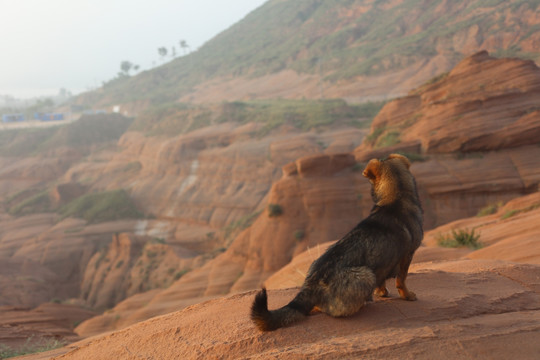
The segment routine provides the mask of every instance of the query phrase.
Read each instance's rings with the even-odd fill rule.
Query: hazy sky
[[[183,53],[179,48],[179,41],[183,39],[194,50],[219,33],[240,20],[267,0],[72,0],[0,0],[0,95],[10,94],[19,97],[57,94],[61,87],[76,93],[87,89],[101,86],[102,82],[113,78],[120,70],[120,61],[127,60],[140,66],[140,71],[161,63],[157,48],[165,45],[171,53],[171,47],[175,46],[178,54]]]

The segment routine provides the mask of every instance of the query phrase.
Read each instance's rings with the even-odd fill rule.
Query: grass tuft
[[[13,357],[36,353],[43,352],[51,350],[62,347],[67,344],[65,342],[57,339],[46,338],[42,338],[34,342],[34,337],[30,336],[23,345],[17,348],[13,348],[8,346],[4,344],[0,344],[0,359],[5,359]]]
[[[479,217],[490,215],[496,213],[501,206],[503,205],[502,202],[499,202],[495,204],[490,204],[479,210],[479,211],[476,216]]]
[[[437,242],[439,246],[444,247],[456,248],[459,247],[467,247],[473,249],[478,249],[483,247],[483,243],[479,242],[480,234],[476,232],[475,228],[471,230],[465,229],[453,229],[450,234],[443,235],[439,234],[437,237]]]

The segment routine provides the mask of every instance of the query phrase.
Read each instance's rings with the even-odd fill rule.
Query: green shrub
[[[425,90],[428,87],[433,84],[435,84],[441,82],[447,78],[449,74],[449,72],[445,72],[440,74],[433,77],[417,88],[413,93],[418,94]]]
[[[269,217],[275,217],[279,216],[283,214],[283,210],[281,206],[278,204],[270,204],[269,203],[268,208]]]
[[[295,231],[294,234],[293,234],[296,240],[299,241],[305,238],[305,231],[303,229],[299,229]]]
[[[503,220],[511,217],[519,213],[520,211],[515,209],[513,210],[509,210],[504,213],[501,217]]]
[[[36,353],[43,352],[63,347],[66,343],[60,340],[48,338],[42,338],[37,341],[33,341],[33,336],[30,336],[23,345],[15,349],[3,344],[0,344],[0,359],[4,359],[19,356]]]
[[[166,240],[163,238],[162,238],[155,237],[150,240],[150,243],[155,244],[166,244]]]
[[[230,122],[242,123],[255,122],[263,125],[256,135],[263,136],[282,125],[287,124],[304,131],[315,129],[338,123],[358,127],[367,127],[385,102],[369,102],[361,104],[352,105],[341,99],[314,100],[269,99],[261,100],[226,102],[219,105],[202,105],[184,104],[175,102],[151,107],[138,116],[132,125],[130,130],[141,131],[150,136],[158,135],[173,136],[217,123]]]
[[[61,207],[59,211],[62,218],[71,217],[82,218],[91,223],[97,223],[130,218],[135,219],[142,218],[142,214],[138,211],[126,192],[123,189],[103,192],[88,194],[82,196]]]
[[[375,148],[380,148],[392,146],[398,144],[400,141],[400,133],[396,131],[391,131],[378,138],[375,144]]]
[[[131,124],[133,120],[125,117],[119,114],[99,114],[97,115],[84,115],[77,121],[56,126],[44,128],[34,128],[9,130],[0,132],[0,154],[7,156],[30,156],[65,147],[75,148],[81,150],[85,153],[93,146],[101,144],[110,144],[115,143]]]
[[[174,280],[178,280],[179,279],[191,270],[189,269],[185,269],[178,271],[174,276]]]
[[[511,217],[517,214],[524,212],[526,212],[540,208],[540,203],[538,203],[529,206],[525,208],[510,210],[509,210],[502,215],[501,218],[503,220]]]
[[[365,141],[368,144],[373,146],[376,143],[378,139],[382,134],[385,130],[384,126],[379,128],[375,128],[370,134],[366,136]]]
[[[450,235],[448,234],[444,235],[440,234],[437,237],[437,242],[439,246],[446,247],[456,248],[457,247],[468,247],[474,249],[478,249],[484,246],[479,242],[480,234],[476,233],[475,229],[470,230],[466,229],[459,229],[457,230],[453,229]]]
[[[8,213],[14,216],[20,216],[49,211],[51,208],[51,203],[48,191],[44,190],[36,194],[25,199],[13,206],[8,209]]]
[[[502,205],[502,203],[500,202],[496,204],[490,204],[479,210],[479,211],[476,216],[479,217],[490,215],[496,213],[498,210]]]

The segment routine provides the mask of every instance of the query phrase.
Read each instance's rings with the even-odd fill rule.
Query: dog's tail
[[[267,302],[267,293],[265,288],[263,288],[256,296],[251,308],[251,318],[259,330],[264,331],[272,331],[282,327],[287,326],[302,319],[308,315],[314,306],[302,300],[307,297],[303,296],[301,291],[290,303],[283,307],[269,312]]]

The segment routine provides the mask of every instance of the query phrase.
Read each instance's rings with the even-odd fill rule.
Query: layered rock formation
[[[131,132],[124,135],[118,144],[123,151],[107,162],[98,164],[86,162],[73,167],[64,176],[64,182],[78,182],[91,177],[94,189],[112,189],[120,187],[126,188],[139,206],[160,219],[141,224],[138,233],[167,238],[168,243],[175,243],[197,251],[210,250],[217,245],[207,234],[218,230],[252,213],[264,205],[263,200],[267,195],[273,181],[278,179],[281,174],[280,167],[300,157],[322,152],[324,149],[350,151],[361,142],[364,131],[356,129],[338,129],[325,134],[290,132],[273,134],[259,139],[256,134],[258,127],[255,123],[242,126],[226,123],[170,138],[154,137],[149,138],[140,133]]]
[[[425,233],[423,244],[414,255],[413,264],[428,262],[438,262],[446,260],[469,259],[501,260],[522,263],[540,265],[540,247],[538,241],[540,234],[540,229],[537,225],[540,220],[540,191],[532,194],[514,199],[497,209],[497,204],[488,207],[494,213],[457,220],[433,229]],[[310,265],[317,258],[334,242],[327,242],[298,255],[288,264],[268,278],[265,282],[265,286],[270,289],[276,289],[301,286]],[[470,232],[474,230],[479,236],[480,249],[472,249],[464,246],[456,248],[440,247],[437,242],[440,237],[451,235],[452,230]]]
[[[1,305],[23,306],[34,307],[53,298],[66,299],[79,296],[84,272],[91,257],[101,248],[110,242],[111,233],[131,231],[135,229],[135,222],[131,220],[97,224],[87,226],[85,220],[73,219],[68,219],[58,222],[58,216],[54,214],[37,214],[16,219],[7,216],[0,222],[2,230],[0,234],[0,253],[2,272],[0,272]]]
[[[7,306],[0,306],[0,337],[3,346],[15,349],[25,345],[30,346],[35,344],[39,344],[44,341],[62,339],[61,342],[72,342],[80,339],[72,330],[82,321],[94,316],[94,312],[83,309],[75,305],[55,303],[44,303],[33,309],[23,307]]]
[[[437,82],[414,92],[408,97],[389,103],[376,118],[369,139],[351,154],[309,156],[301,158],[284,166],[282,178],[275,182],[267,197],[263,198],[258,206],[261,212],[251,226],[239,235],[225,252],[199,269],[194,270],[162,292],[152,294],[148,304],[144,309],[134,311],[128,299],[111,312],[88,322],[91,332],[87,332],[82,324],[78,331],[88,336],[101,328],[98,324],[110,324],[110,319],[119,316],[123,318],[122,326],[153,316],[176,310],[211,297],[256,288],[268,277],[290,261],[293,256],[309,248],[312,254],[324,242],[338,239],[367,214],[372,205],[368,182],[361,175],[365,162],[372,157],[382,157],[391,152],[404,151],[414,160],[411,170],[416,177],[424,207],[426,230],[463,217],[474,215],[487,204],[502,202],[537,191],[540,175],[536,160],[540,155],[540,147],[531,144],[527,131],[519,131],[513,142],[481,152],[456,151],[445,152],[424,146],[422,141],[409,140],[413,131],[417,138],[428,137],[434,122],[442,129],[448,119],[445,114],[452,113],[461,100],[473,99],[472,104],[479,103],[467,88],[460,74],[482,78],[497,78],[489,85],[484,87],[486,99],[515,99],[514,118],[502,115],[496,120],[511,126],[522,123],[522,117],[537,116],[538,110],[531,108],[533,100],[538,94],[538,88],[534,86],[540,70],[530,62],[514,59],[493,59],[483,52],[463,61],[452,73]],[[479,106],[476,110],[478,120],[461,123],[472,127],[452,127],[454,142],[471,143],[471,136],[477,138],[489,133],[489,127],[481,124],[489,123],[493,116],[489,107]],[[464,93],[451,100],[434,105],[422,100],[442,88],[451,89],[454,85]],[[393,131],[387,129],[399,129],[399,138],[407,139],[390,147],[378,147],[377,136],[382,137]],[[516,90],[508,90],[502,73],[506,73],[513,69],[512,74],[521,74],[515,83],[520,90],[517,97]],[[411,116],[434,106],[438,109],[439,115],[413,117],[412,123]],[[447,256],[448,251],[429,250],[424,258]],[[277,216],[269,216],[276,205],[282,213]],[[486,75],[479,65],[486,62]],[[449,251],[463,257],[464,251]],[[125,319],[120,309],[126,309]],[[385,128],[382,133],[376,129]],[[400,127],[405,122],[408,127]]]
[[[482,248],[470,252],[466,257],[472,259],[499,259],[507,261],[540,264],[540,249],[538,249],[538,240],[540,236],[540,229],[538,225],[540,218],[540,191],[532,194],[512,200],[500,207],[492,214],[462,219],[446,224],[427,233],[424,242],[428,247],[437,246],[437,239],[441,236],[447,235],[453,230],[474,230],[480,237],[479,241],[483,244]],[[488,209],[497,208],[497,204],[492,204]]]
[[[265,208],[252,225],[240,234],[226,251],[202,267],[187,274],[168,288],[154,295],[145,308],[132,312],[129,299],[121,303],[110,312],[83,324],[77,330],[79,334],[90,335],[99,328],[96,324],[109,324],[111,318],[119,316],[123,317],[122,326],[153,316],[176,310],[199,301],[225,294],[258,287],[263,280],[289,262],[294,255],[329,239],[336,239],[343,235],[363,216],[362,211],[368,211],[371,205],[368,183],[362,176],[351,153],[305,157],[284,167],[282,179],[275,183],[268,198],[269,208]],[[130,312],[125,319],[121,309],[125,309]],[[275,208],[279,209],[279,213],[273,213]]]
[[[249,318],[249,309],[255,293],[250,292],[206,302],[140,323],[123,330],[85,340],[53,352],[33,356],[28,359],[44,359],[53,356],[60,359],[99,359],[151,357],[156,358],[244,358],[265,359],[271,357],[286,359],[312,358],[316,359],[361,358],[381,358],[392,359],[403,358],[404,353],[416,359],[453,359],[467,357],[478,359],[535,358],[538,350],[537,338],[540,334],[540,266],[489,260],[458,260],[439,263],[422,263],[413,266],[408,279],[409,286],[418,294],[418,301],[409,302],[396,298],[396,291],[390,289],[391,298],[377,298],[350,318],[332,318],[324,314],[315,315],[289,327],[268,334],[257,331]],[[287,304],[298,289],[269,291],[269,307],[274,308]]]
[[[1,213],[0,253],[7,270],[0,277],[0,287],[15,294],[9,299],[34,306],[53,297],[66,298],[80,295],[93,306],[112,309],[80,325],[76,333],[85,336],[125,327],[153,316],[179,310],[202,301],[255,288],[305,250],[312,261],[322,252],[324,243],[339,238],[367,214],[372,205],[368,183],[361,174],[366,160],[398,151],[406,152],[414,162],[411,168],[417,179],[425,211],[427,229],[476,213],[483,207],[537,191],[540,175],[537,161],[540,151],[535,141],[539,112],[533,103],[538,97],[538,68],[530,62],[514,59],[495,59],[481,53],[463,61],[451,74],[386,105],[376,119],[367,142],[355,149],[365,132],[345,127],[326,133],[301,133],[283,128],[263,138],[255,138],[258,125],[226,123],[170,138],[145,136],[136,132],[127,133],[120,139],[118,152],[105,151],[94,154],[68,170],[50,194],[56,203],[66,202],[82,189],[96,190],[126,188],[150,219],[90,225],[81,220],[67,219],[59,223],[54,215],[39,214],[15,220],[9,215]],[[504,213],[481,219],[488,221],[524,221],[503,230],[510,241],[486,240],[491,246],[476,251],[440,249],[429,245],[418,252],[418,261],[469,258],[501,258],[515,261],[536,262],[536,254],[528,249],[534,245],[536,233],[526,234],[535,219],[535,209],[520,210],[508,219],[500,219]],[[287,271],[302,277],[311,261],[305,260],[305,268],[295,265]],[[466,79],[481,81],[493,79],[480,89],[467,83]],[[20,270],[24,274],[23,287],[12,287]],[[282,285],[269,278],[269,287],[292,286],[291,280]],[[497,111],[499,101],[512,111]],[[494,121],[495,132],[490,132],[489,121]],[[507,73],[517,77],[511,81],[504,77]],[[525,230],[513,234],[515,225]],[[436,131],[446,135],[437,140]],[[452,228],[439,228],[435,231],[448,231]],[[28,297],[30,290],[39,296]],[[512,256],[511,247],[519,249]],[[490,233],[487,226],[481,233]]]
[[[386,154],[391,151],[401,151],[423,161],[414,164],[412,168],[423,194],[427,228],[443,224],[457,218],[471,216],[486,204],[509,200],[514,197],[537,191],[540,175],[535,164],[540,152],[537,139],[540,134],[540,70],[534,62],[517,59],[496,59],[483,51],[461,61],[448,75],[440,77],[409,94],[386,105],[373,121],[370,134],[364,143],[355,150],[355,155],[360,162]]]
[[[497,150],[535,144],[540,134],[540,108],[538,102],[540,94],[540,70],[534,62],[517,59],[499,59],[489,56],[487,52],[483,51],[465,59],[447,74],[411,92],[406,96],[387,105],[372,122],[372,136],[356,152],[360,152],[398,143],[417,143],[421,152],[427,154],[454,153],[465,153]]]
[[[203,257],[192,255],[188,257],[175,247],[165,243],[163,239],[153,239],[146,237],[139,237],[125,233],[114,235],[112,241],[107,248],[103,248],[95,254],[88,263],[81,284],[81,297],[85,300],[87,305],[97,309],[109,309],[127,297],[156,288],[165,288],[193,268],[200,267],[204,262]]]
[[[452,359],[470,356],[483,359],[514,356],[533,359],[538,349],[535,339],[540,333],[540,252],[538,226],[540,219],[540,192],[511,200],[492,214],[455,221],[427,232],[424,244],[415,255],[408,279],[409,286],[417,293],[419,300],[413,303],[400,300],[391,281],[387,284],[391,297],[387,299],[377,298],[351,318],[335,319],[322,314],[312,316],[300,323],[268,334],[259,333],[249,319],[249,308],[255,292],[247,293],[210,301],[131,326],[122,331],[73,344],[55,353],[67,359],[102,358],[109,356],[123,356],[124,352],[157,357],[164,351],[177,357],[218,356],[265,358],[269,356],[284,358],[312,357],[319,358],[368,357],[375,354],[387,358],[401,358],[404,350],[416,358],[431,358],[435,355],[444,359]],[[309,266],[331,243],[324,243],[296,256],[291,263],[270,277],[265,283],[270,290],[300,286]],[[436,237],[453,229],[474,229],[480,234],[480,242],[485,246],[478,250],[441,248],[436,245]],[[269,307],[275,308],[286,304],[299,289],[269,291]],[[155,345],[158,341],[164,348]]]

